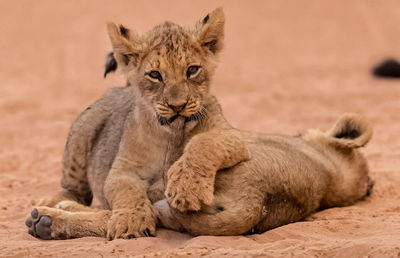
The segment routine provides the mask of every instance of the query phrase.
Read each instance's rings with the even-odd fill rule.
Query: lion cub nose
[[[187,103],[187,102],[183,104],[174,105],[168,104],[168,108],[169,106],[173,111],[177,112],[181,112],[185,107]]]

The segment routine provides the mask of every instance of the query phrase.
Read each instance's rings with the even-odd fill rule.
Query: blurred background
[[[26,212],[36,199],[57,190],[59,185],[62,153],[69,127],[77,115],[111,87],[124,85],[125,81],[118,72],[103,78],[105,56],[111,49],[106,32],[106,22],[111,21],[123,24],[142,33],[167,20],[189,27],[217,7],[223,7],[226,15],[226,31],[225,46],[211,90],[219,99],[228,120],[236,127],[266,132],[296,134],[310,128],[328,129],[339,115],[346,112],[358,112],[364,114],[374,123],[375,133],[373,140],[365,151],[375,178],[382,180],[377,188],[377,196],[389,195],[396,199],[400,194],[395,185],[400,185],[400,81],[374,78],[370,73],[373,67],[387,57],[400,58],[400,2],[396,0],[341,0],[331,1],[309,0],[224,1],[216,0],[189,1],[77,0],[62,1],[48,0],[22,0],[14,1],[0,0],[0,195],[1,221],[9,221],[16,238],[25,237],[22,220]],[[4,230],[1,237],[11,237]]]
[[[105,54],[111,49],[105,27],[107,20],[121,23],[139,32],[143,32],[164,21],[169,20],[188,27],[217,7],[222,6],[226,13],[226,41],[219,68],[214,80],[213,91],[220,97],[227,115],[234,124],[240,126],[236,114],[240,113],[251,119],[241,126],[249,129],[270,130],[268,117],[274,116],[283,109],[293,111],[278,119],[286,129],[286,122],[292,126],[305,120],[297,120],[298,115],[307,114],[312,120],[313,112],[340,113],[346,111],[362,111],[362,102],[368,90],[376,90],[377,101],[382,99],[386,84],[376,81],[372,89],[368,88],[370,81],[369,72],[372,66],[387,56],[400,56],[400,4],[397,0],[377,1],[288,1],[282,0],[256,1],[79,1],[20,0],[16,1],[0,1],[0,23],[2,35],[0,41],[1,95],[13,100],[7,113],[18,112],[29,107],[51,109],[57,117],[56,108],[67,108],[63,102],[67,99],[74,114],[97,98],[109,87],[125,84],[119,75],[113,75],[104,80],[102,76]],[[253,116],[254,110],[264,109],[264,116]],[[359,75],[358,81],[352,81],[355,73]],[[387,89],[398,93],[394,86]],[[343,105],[352,102],[348,107]]]
[[[111,49],[106,32],[106,22],[111,21],[122,24],[143,33],[166,19],[185,26],[191,26],[214,8],[222,6],[226,14],[226,31],[225,48],[220,58],[220,64],[211,89],[219,98],[229,121],[234,125],[243,129],[271,132],[296,133],[310,127],[330,125],[333,119],[343,112],[361,112],[377,121],[385,117],[398,120],[400,116],[399,101],[399,81],[374,80],[370,74],[371,68],[386,57],[400,57],[400,4],[397,0],[373,1],[353,0],[323,1],[288,1],[284,0],[256,1],[119,1],[89,0],[84,1],[21,0],[17,1],[0,1],[0,24],[2,34],[0,40],[0,120],[2,124],[1,141],[9,141],[16,136],[43,137],[51,132],[61,139],[56,142],[61,147],[69,126],[78,113],[95,100],[109,87],[124,85],[124,80],[118,72],[103,79],[104,61],[106,53]]]

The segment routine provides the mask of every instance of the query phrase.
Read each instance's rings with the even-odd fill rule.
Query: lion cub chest
[[[113,165],[114,169],[122,168],[125,170],[129,170],[129,173],[134,173],[138,175],[140,179],[149,182],[162,176],[162,174],[166,168],[165,165],[166,159],[169,154],[168,144],[170,144],[168,134],[162,131],[149,128],[137,123],[133,123],[125,132],[121,141],[119,150]]]

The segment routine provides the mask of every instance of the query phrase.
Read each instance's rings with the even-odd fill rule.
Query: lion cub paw
[[[210,176],[210,177],[200,172],[186,166],[184,162],[179,160],[171,166],[168,172],[168,179],[167,188],[165,194],[171,207],[175,208],[182,212],[190,210],[191,211],[197,211],[201,209],[201,204],[203,203],[207,205],[213,201],[214,193],[214,178]]]
[[[156,217],[151,207],[145,207],[144,208],[118,209],[112,210],[112,215],[108,223],[107,238],[111,240],[119,238],[124,238],[126,239],[133,238],[154,236],[156,231]]]
[[[62,216],[60,211],[54,208],[44,207],[38,207],[34,208],[26,220],[25,223],[28,228],[28,233],[32,235],[37,238],[45,240],[56,239],[61,239],[60,235],[59,237],[60,229],[63,228],[61,216]]]

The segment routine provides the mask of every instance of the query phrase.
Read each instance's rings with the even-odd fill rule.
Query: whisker
[[[196,114],[197,118],[202,125],[203,123],[207,118],[208,117],[207,110],[203,107],[205,106],[201,106],[201,108],[199,110]]]

